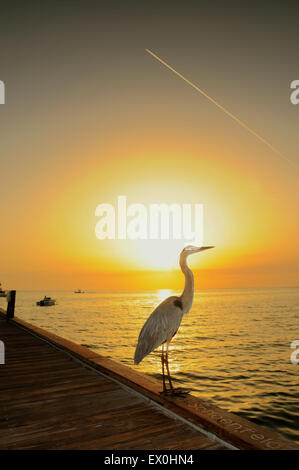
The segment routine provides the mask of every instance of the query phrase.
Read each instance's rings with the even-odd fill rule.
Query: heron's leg
[[[168,349],[169,343],[167,342],[166,348],[166,352],[165,361],[168,377],[169,382],[170,390],[168,391],[170,395],[175,396],[181,397],[185,397],[189,394],[189,390],[180,388],[175,388],[173,387],[169,369],[168,358]]]
[[[167,342],[166,345],[166,355],[165,360],[166,366],[168,377],[169,385],[172,392],[174,390],[173,387],[171,378],[169,369],[168,358],[168,350],[169,342]]]
[[[161,359],[162,365],[163,381],[163,392],[167,391],[166,390],[165,375],[165,370],[164,366],[165,362],[164,351],[164,344],[163,342],[162,347]]]

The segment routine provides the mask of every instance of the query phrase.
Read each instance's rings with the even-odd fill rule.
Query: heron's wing
[[[182,317],[182,310],[179,304],[178,297],[169,297],[158,306],[152,313],[142,328],[139,336],[134,358],[135,365],[142,361],[142,359],[159,346],[166,341],[170,340],[174,336],[180,325]]]

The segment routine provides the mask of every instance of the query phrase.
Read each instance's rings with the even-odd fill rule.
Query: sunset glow
[[[299,272],[298,223],[298,194],[297,173],[291,165],[226,115],[212,103],[149,55],[143,44],[132,48],[132,66],[123,69],[120,51],[112,46],[111,55],[107,56],[104,49],[97,50],[98,62],[90,75],[88,59],[81,69],[82,79],[67,88],[56,66],[59,83],[55,97],[34,87],[35,107],[24,101],[21,111],[10,98],[0,110],[4,122],[1,141],[2,155],[6,155],[2,165],[2,189],[5,196],[2,200],[1,259],[1,277],[10,286],[18,288],[38,288],[46,285],[55,288],[72,288],[79,285],[85,288],[149,288],[160,285],[160,271],[167,288],[181,287],[182,278],[178,270],[178,255],[185,242],[176,240],[98,240],[95,235],[96,218],[95,211],[99,204],[116,204],[118,195],[126,195],[129,204],[204,204],[204,243],[217,246],[213,252],[196,256],[190,261],[194,270],[200,269],[208,272],[198,287],[235,287],[297,285]],[[153,38],[145,34],[141,42],[152,42],[152,48],[224,105],[296,163],[298,140],[298,113],[283,92],[279,93],[260,63],[261,82],[257,83],[240,74],[244,54],[235,49],[234,65],[227,62],[214,73],[212,65],[197,57],[197,50],[186,40],[185,49],[177,49],[174,35],[172,47],[154,44]],[[260,60],[255,47],[245,55],[253,70],[257,70],[256,61]],[[69,71],[78,68],[77,60],[70,54],[67,66]],[[26,93],[22,90],[23,101],[32,92],[29,79]],[[265,83],[272,83],[273,90],[266,93]],[[66,59],[57,52],[57,64]],[[8,120],[9,113],[16,113],[12,123]],[[115,67],[122,69],[121,83]],[[273,110],[268,112],[270,96]],[[211,53],[218,51],[210,43]],[[44,86],[49,85],[48,78],[44,77]],[[273,65],[278,61],[273,55]]]

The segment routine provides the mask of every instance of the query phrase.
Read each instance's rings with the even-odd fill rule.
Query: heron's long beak
[[[203,246],[201,247],[197,250],[198,252],[213,248],[215,247],[213,246]]]

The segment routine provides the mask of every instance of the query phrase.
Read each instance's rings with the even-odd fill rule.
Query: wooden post
[[[14,316],[15,304],[16,290],[12,290],[7,293],[7,303],[8,301],[7,308],[7,320],[12,319]]]

